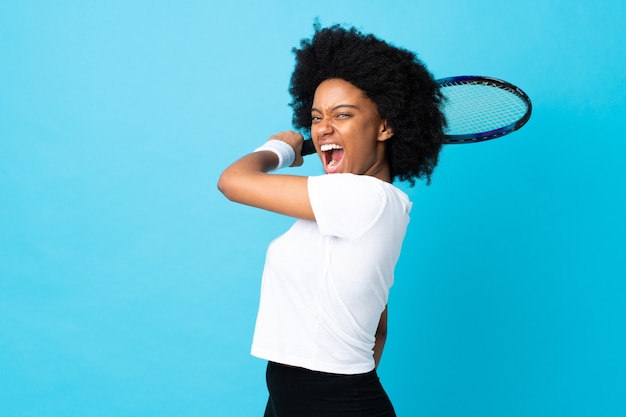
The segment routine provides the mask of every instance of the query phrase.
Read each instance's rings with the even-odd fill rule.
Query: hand
[[[289,166],[293,167],[297,167],[302,165],[304,160],[301,154],[304,140],[303,136],[300,133],[292,131],[285,131],[272,135],[268,140],[280,140],[288,144],[293,148],[295,153],[295,157],[294,162]]]

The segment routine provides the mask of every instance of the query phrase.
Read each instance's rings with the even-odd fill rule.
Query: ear
[[[385,141],[391,138],[394,134],[393,130],[392,130],[387,121],[388,120],[383,120],[380,126],[378,138],[378,141]]]

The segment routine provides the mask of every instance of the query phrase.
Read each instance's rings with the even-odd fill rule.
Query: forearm
[[[225,169],[218,180],[217,188],[230,200],[240,202],[239,195],[245,192],[245,185],[251,181],[254,181],[255,175],[267,173],[275,168],[278,162],[278,157],[274,154],[270,152],[255,152],[244,156]]]
[[[375,363],[376,369],[379,364],[382,357],[384,346],[387,338],[388,326],[388,307],[385,308],[381,315],[375,336],[375,344],[373,350]]]
[[[378,366],[382,357],[384,347],[386,340],[386,333],[384,334],[380,334],[380,336],[377,332],[376,337],[376,339],[374,347],[374,357],[376,369]]]
[[[229,200],[243,204],[298,218],[309,220],[314,220],[313,212],[309,201],[306,177],[276,174],[269,174],[268,172],[275,169],[278,163],[278,158],[274,153],[267,151],[262,151],[249,154],[241,158],[224,170],[217,184],[218,188]]]

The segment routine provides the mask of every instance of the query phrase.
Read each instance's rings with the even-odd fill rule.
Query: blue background
[[[228,202],[216,191],[217,176],[228,163],[262,143],[271,133],[292,128],[287,85],[293,66],[292,46],[312,34],[312,20],[319,15],[322,24],[346,23],[417,52],[437,78],[463,74],[492,75],[518,84],[532,97],[535,111],[528,125],[514,134],[492,142],[445,147],[431,186],[402,187],[414,202],[412,218],[390,301],[390,335],[379,374],[400,416],[626,416],[626,270],[624,266],[625,192],[623,120],[626,113],[625,3],[613,0],[417,1],[199,1],[67,1],[7,1],[0,3],[0,408],[3,416],[261,416],[266,398],[263,362],[249,355],[265,248],[270,240],[289,226],[292,220]],[[320,174],[318,163],[313,157],[294,173]]]

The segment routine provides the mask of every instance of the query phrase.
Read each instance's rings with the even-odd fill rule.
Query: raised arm
[[[272,174],[268,173],[278,166],[278,156],[270,151],[259,151],[247,155],[238,160],[225,169],[218,182],[218,188],[229,200],[293,217],[309,220],[315,220],[309,199],[307,185],[307,178],[302,176]],[[300,166],[303,162],[301,152],[303,137],[298,133],[289,131],[273,135],[269,140],[280,140],[290,145],[294,150],[296,156],[294,162],[291,166]]]

